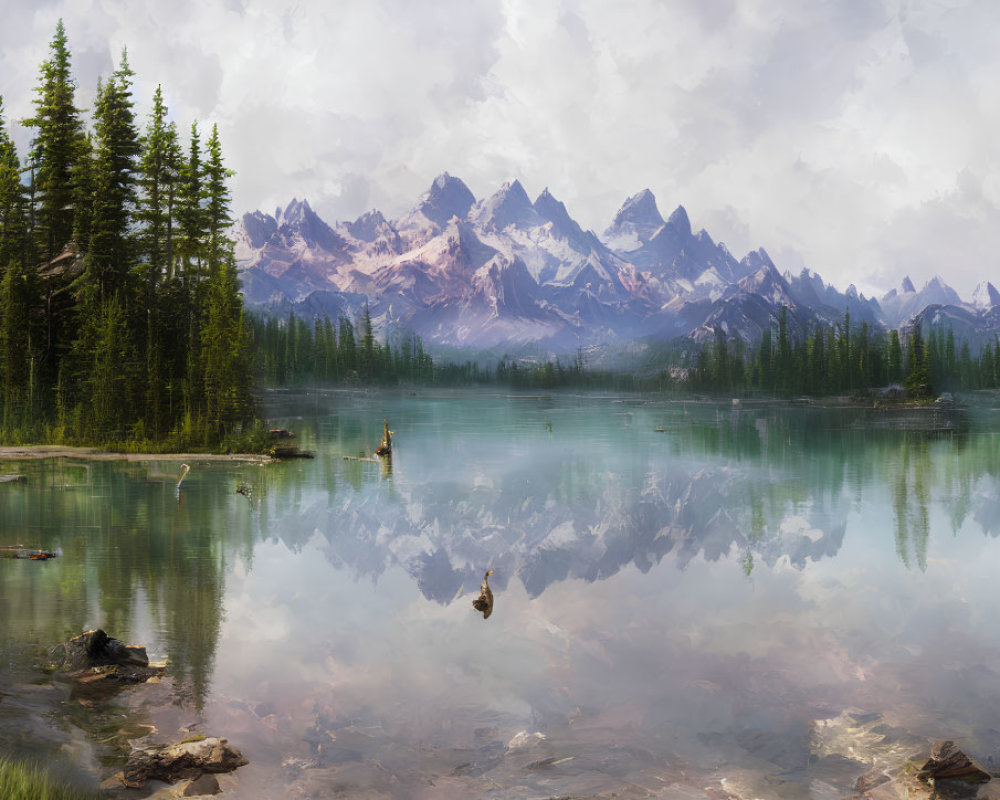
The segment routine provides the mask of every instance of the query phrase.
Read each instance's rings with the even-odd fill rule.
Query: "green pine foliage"
[[[771,329],[765,330],[757,346],[751,348],[740,340],[729,340],[717,329],[714,342],[697,349],[687,366],[687,386],[696,391],[737,396],[750,395],[780,397],[842,395],[868,396],[871,390],[896,384],[905,389],[907,399],[918,401],[933,399],[942,391],[1000,388],[1000,340],[983,346],[977,359],[966,341],[957,350],[953,331],[929,328],[926,336],[920,325],[911,326],[902,340],[898,331],[874,331],[864,322],[856,328],[846,312],[843,321],[832,326],[818,325],[797,339],[789,334],[786,308],[781,310]]]
[[[429,385],[440,382],[441,372],[424,349],[419,336],[407,333],[397,336],[393,342],[379,342],[373,334],[370,315],[366,307],[359,322],[363,331],[360,340],[356,337],[353,322],[342,316],[335,327],[330,318],[316,319],[311,324],[291,313],[286,320],[251,318],[249,348],[253,354],[255,372],[266,386],[290,386],[316,384],[360,385],[364,384],[391,385],[401,382]]]
[[[165,449],[230,447],[252,427],[255,416],[251,382],[251,330],[244,318],[231,240],[228,181],[232,174],[225,166],[218,130],[214,128],[203,154],[196,122],[185,153],[158,86],[144,131],[135,113],[133,74],[124,51],[116,71],[100,82],[89,122],[75,106],[67,36],[61,21],[41,70],[34,115],[21,123],[34,130],[31,151],[23,169],[0,111],[0,442],[41,441]]]

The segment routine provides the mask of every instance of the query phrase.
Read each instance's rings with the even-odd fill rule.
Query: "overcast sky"
[[[109,74],[127,45],[143,127],[155,85],[162,84],[171,115],[185,132],[196,118],[205,130],[218,123],[228,165],[235,170],[233,211],[269,210],[303,196],[329,222],[352,219],[374,207],[390,218],[406,212],[442,171],[461,177],[479,198],[517,177],[532,197],[547,187],[584,227],[603,232],[626,197],[649,187],[664,215],[684,204],[695,228],[704,228],[738,256],[763,246],[782,270],[812,269],[843,290],[851,282],[868,293],[894,288],[907,273],[918,287],[938,273],[967,298],[980,280],[1000,281],[1000,5],[986,0],[427,0],[0,0],[0,88],[8,123],[29,116],[40,66],[60,16],[67,27],[80,106],[89,106],[99,76]],[[22,127],[15,132],[22,155],[30,132]]]

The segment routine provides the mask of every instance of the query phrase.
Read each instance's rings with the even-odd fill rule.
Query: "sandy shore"
[[[259,454],[166,453],[125,453],[104,451],[98,448],[49,445],[28,445],[24,446],[0,446],[0,460],[17,460],[55,458],[72,458],[92,460],[155,461],[234,461],[258,463],[264,463],[272,460],[270,456]]]

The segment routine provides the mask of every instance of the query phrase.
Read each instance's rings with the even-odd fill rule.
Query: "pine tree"
[[[249,338],[245,324],[232,242],[226,234],[231,222],[227,179],[232,173],[224,167],[217,127],[213,126],[205,168],[206,221],[207,239],[205,250],[209,273],[202,340],[204,355],[204,385],[207,419],[219,439],[232,430],[238,429],[253,416],[248,344]]]
[[[782,306],[779,313],[778,338],[776,373],[778,389],[783,396],[792,392],[793,368],[790,335],[788,327],[788,310],[786,306]]]
[[[907,375],[904,384],[907,390],[908,395],[914,398],[927,398],[933,393],[931,378],[928,352],[924,342],[919,322],[911,329],[907,353]]]
[[[27,230],[25,216],[25,202],[24,191],[20,181],[20,165],[15,145],[7,131],[3,113],[3,99],[0,95],[0,279],[9,263],[14,260],[24,263],[28,262],[27,243]]]
[[[888,372],[888,379],[890,383],[900,383],[903,379],[903,359],[901,343],[899,337],[898,330],[892,329],[889,335]]]
[[[141,141],[142,157],[139,163],[139,176],[138,183],[140,194],[136,217],[142,226],[141,240],[142,258],[147,266],[149,290],[154,291],[160,281],[169,276],[173,225],[173,204],[174,188],[180,173],[180,153],[175,126],[167,121],[167,109],[163,101],[162,88],[157,86],[153,100],[153,106],[146,132]]]
[[[369,306],[367,302],[362,313],[361,324],[362,341],[361,345],[360,364],[360,371],[364,380],[370,380],[373,374],[375,363],[375,343]]]
[[[339,328],[338,337],[338,357],[341,375],[345,377],[357,369],[357,351],[353,325],[346,317],[341,316],[338,323]]]
[[[124,296],[134,254],[130,228],[135,210],[136,198],[135,176],[140,145],[134,117],[131,87],[133,73],[128,64],[127,53],[123,52],[120,66],[99,90],[95,107],[96,149],[93,167],[94,201],[90,235],[88,282],[102,300],[120,293]]]
[[[177,211],[179,240],[176,245],[176,252],[185,286],[190,288],[199,282],[201,274],[202,245],[207,227],[203,208],[204,192],[202,186],[202,172],[200,138],[197,122],[193,122],[191,128],[187,156],[181,167],[177,189]]]
[[[7,431],[30,424],[35,416],[35,393],[40,367],[37,358],[38,331],[34,327],[31,314],[39,305],[37,273],[29,267],[33,263],[30,253],[25,215],[24,191],[20,181],[20,167],[15,146],[8,133],[3,115],[3,103],[0,97],[0,388],[0,428]]]
[[[30,163],[34,196],[38,201],[36,227],[40,249],[50,259],[56,256],[73,236],[74,184],[74,167],[80,156],[83,128],[79,111],[75,105],[75,86],[70,73],[70,57],[63,21],[59,20],[54,37],[50,44],[50,58],[42,63],[40,85],[36,88],[35,115],[21,124],[38,129],[32,144]]]
[[[181,166],[180,150],[174,125],[167,122],[167,109],[163,102],[162,90],[159,85],[154,94],[152,110],[146,133],[142,140],[142,157],[139,163],[139,202],[135,216],[142,226],[140,233],[140,263],[138,271],[142,303],[146,310],[144,342],[146,377],[145,406],[151,433],[158,436],[165,433],[165,421],[170,403],[165,387],[172,384],[168,372],[177,359],[166,352],[167,342],[175,340],[184,327],[178,316],[176,287],[165,285],[170,282],[172,270],[173,207],[174,193]]]
[[[234,174],[225,167],[222,160],[221,145],[218,134],[217,126],[213,126],[212,132],[207,145],[207,156],[204,169],[205,223],[207,236],[206,256],[209,273],[223,265],[232,249],[234,243],[226,235],[232,223],[230,212],[230,197],[228,187],[228,179]]]

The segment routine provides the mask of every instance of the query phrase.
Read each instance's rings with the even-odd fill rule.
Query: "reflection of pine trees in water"
[[[143,612],[148,609],[154,629],[167,631],[166,642],[144,641],[155,658],[167,658],[178,696],[200,706],[207,690],[219,634],[225,570],[240,542],[226,540],[242,527],[211,522],[221,517],[231,497],[215,485],[200,492],[193,510],[191,498],[175,498],[176,466],[149,466],[95,463],[82,466],[41,460],[25,467],[30,476],[19,501],[8,491],[0,515],[0,531],[48,531],[45,545],[62,551],[55,571],[22,574],[31,584],[13,593],[0,618],[0,639],[17,640],[26,628],[34,631],[40,643],[52,645],[91,627],[102,627],[118,638],[133,641]],[[192,481],[186,482],[185,491],[192,494]]]
[[[911,567],[911,552],[918,568],[922,571],[927,569],[926,556],[930,531],[928,501],[928,474],[931,468],[928,441],[918,439],[914,441],[913,437],[904,434],[899,446],[898,462],[888,464],[895,473],[892,477],[896,548],[897,553],[904,566]]]

